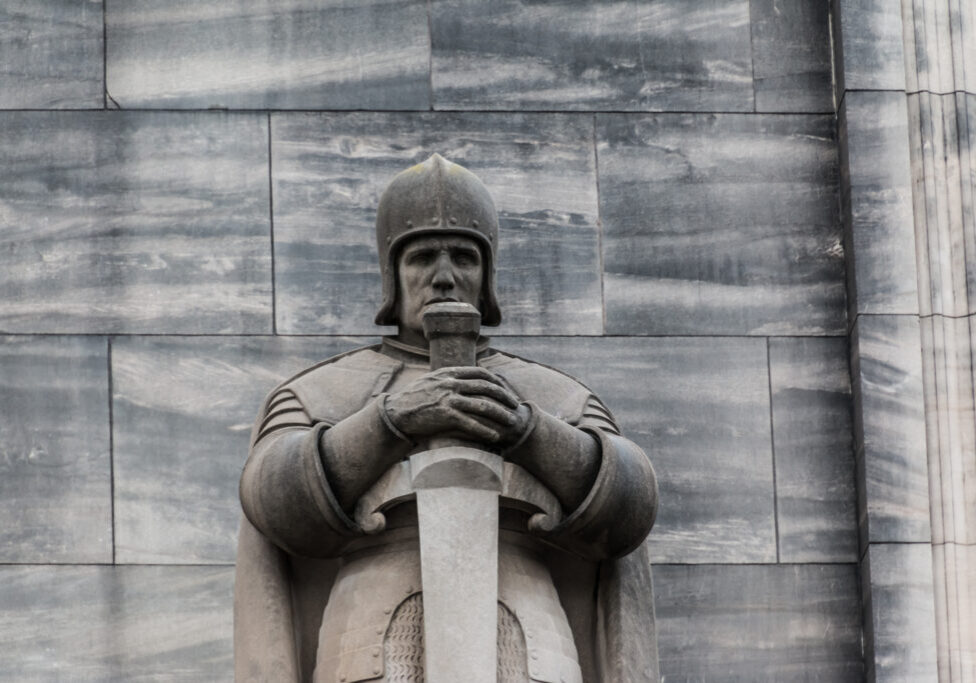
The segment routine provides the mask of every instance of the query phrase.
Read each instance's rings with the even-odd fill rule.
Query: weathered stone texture
[[[0,520],[0,563],[50,563],[111,562],[113,555],[107,341],[100,337],[0,337]]]
[[[674,115],[598,115],[597,127],[607,332],[614,334],[837,334],[845,331],[842,235],[836,212],[837,159],[833,125],[830,117],[802,116]]]
[[[0,228],[0,292],[0,330],[7,332],[98,333],[257,333],[271,331],[271,277],[267,164],[267,117],[217,113],[21,112],[0,114]]]
[[[106,78],[108,96],[121,107],[179,108],[330,109],[427,109],[429,105],[429,45],[426,4],[421,0],[359,0],[353,3],[336,0],[213,0],[203,3],[186,0],[106,0],[107,50]]]
[[[272,116],[276,281],[278,328],[279,333],[376,334],[372,321],[380,305],[380,281],[375,242],[375,212],[380,192],[394,174],[436,151],[476,173],[490,189],[499,212],[498,292],[503,305],[503,323],[499,333],[546,334],[600,334],[602,325],[597,216],[597,190],[592,143],[592,118],[568,115],[370,114],[343,115],[293,114]]]
[[[5,0],[0,10],[0,109],[51,108],[103,108],[103,0]]]

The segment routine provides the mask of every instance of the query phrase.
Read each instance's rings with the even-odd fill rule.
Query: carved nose
[[[453,269],[448,255],[443,253],[437,258],[436,269],[432,282],[434,288],[443,289],[452,289],[455,285]]]

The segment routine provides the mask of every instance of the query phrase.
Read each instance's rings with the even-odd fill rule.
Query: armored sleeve
[[[597,397],[591,394],[576,425],[551,417],[539,419],[528,439],[549,444],[567,442],[572,438],[568,430],[580,430],[591,435],[599,443],[600,463],[595,479],[582,503],[569,513],[558,526],[542,535],[549,541],[584,557],[596,560],[624,556],[637,548],[651,530],[656,517],[658,495],[656,477],[649,459],[639,446],[621,435],[613,416]]]

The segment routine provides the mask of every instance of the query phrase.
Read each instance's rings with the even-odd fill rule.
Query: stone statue
[[[653,525],[657,502],[656,478],[644,452],[621,434],[609,410],[584,386],[561,372],[490,348],[478,329],[501,322],[493,281],[499,224],[491,197],[476,175],[436,155],[396,176],[384,193],[378,208],[377,233],[384,297],[376,323],[397,326],[398,334],[310,367],[271,391],[260,410],[239,489],[244,517],[239,540],[235,594],[235,668],[237,681],[313,681],[321,683],[368,681],[636,682],[658,680],[650,568],[644,540]]]

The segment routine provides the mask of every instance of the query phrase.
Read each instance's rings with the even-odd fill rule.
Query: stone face
[[[498,333],[599,334],[602,330],[596,190],[591,117],[457,114],[399,115],[374,114],[328,115],[293,114],[272,116],[277,330],[284,333],[376,334],[373,319],[380,306],[380,281],[374,229],[378,199],[387,182],[410,163],[419,163],[434,151],[473,170],[489,188],[499,212],[498,289],[503,321]]]
[[[828,3],[801,0],[751,0],[754,85],[757,111],[796,112],[825,112],[833,110],[832,76],[828,8]]]
[[[202,4],[185,0],[106,0],[107,43],[107,95],[121,107],[299,109],[427,109],[429,105],[429,43],[426,4],[421,0],[376,0],[348,3],[337,0],[222,0]]]
[[[17,337],[0,337],[0,516],[5,521],[0,527],[0,563],[52,563],[109,562],[113,561],[109,428],[107,341],[99,337]]]
[[[0,640],[4,663],[4,676],[12,680],[50,680],[97,681],[130,679],[135,676],[168,681],[232,681],[232,605],[233,567],[37,566],[0,566]]]
[[[937,675],[933,597],[932,548],[927,544],[871,544],[861,569],[866,651],[865,660],[869,681],[883,681],[933,683],[939,680]]]
[[[687,566],[658,564],[654,566],[655,598],[662,680],[781,681],[864,681],[856,565]]]
[[[837,164],[832,120],[822,116],[661,115],[598,115],[597,128],[607,332],[614,334],[839,334],[845,330],[842,234],[836,211]]]
[[[772,402],[773,446],[775,458],[780,562],[857,562],[857,521],[851,415],[851,392],[846,343],[844,339],[799,338],[795,339],[771,339],[769,343]]]
[[[652,3],[614,0],[596,3],[579,0],[539,3],[526,0],[509,0],[487,4],[469,0],[441,0],[431,3],[432,84],[434,109],[615,110],[742,111],[754,110],[748,0],[686,2],[667,0]]]
[[[931,538],[930,526],[928,465],[926,456],[920,337],[917,318],[913,316],[883,316],[861,315],[853,326],[851,370],[855,410],[855,436],[859,486],[859,514],[862,550],[867,543],[896,542],[928,542]]]
[[[31,0],[9,0],[0,7],[0,25],[3,29],[0,39],[0,62],[3,66],[0,76],[0,109],[29,108],[101,108],[103,104],[103,9],[101,0],[54,0],[42,2]]]
[[[841,201],[847,237],[850,319],[861,313],[916,313],[918,309],[915,239],[913,218],[907,114],[904,94],[896,92],[848,92],[838,115],[842,181]]]
[[[499,348],[558,368],[575,376],[596,392],[615,415],[624,433],[646,451],[657,472],[661,500],[657,521],[649,539],[654,563],[745,563],[776,562],[776,554],[765,342],[747,339],[659,338],[624,339],[512,338],[495,340]]]
[[[200,333],[271,332],[271,298],[267,162],[267,121],[265,116],[205,113],[32,112],[0,114],[0,197],[3,231],[0,252],[0,287],[4,301],[0,314],[0,330],[11,332]]]
[[[312,363],[363,344],[363,339],[288,339],[273,337],[118,338],[113,344],[113,384],[117,561],[125,563],[233,563],[241,512],[237,497],[238,481],[247,453],[251,428],[262,399],[278,383]]]
[[[831,0],[832,9],[837,81],[836,88],[838,104],[845,96],[845,91],[858,90],[905,90],[905,62],[903,49],[902,4],[890,2],[877,2],[873,0]]]

